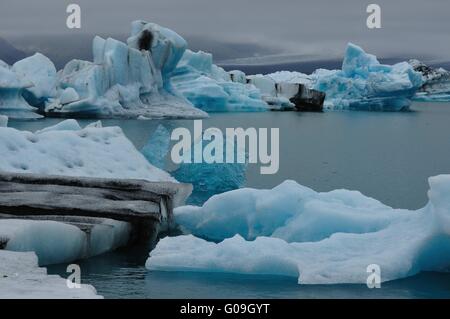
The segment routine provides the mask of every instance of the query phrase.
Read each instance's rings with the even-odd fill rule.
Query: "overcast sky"
[[[44,45],[48,36],[65,35],[69,41],[72,34],[75,40],[79,34],[125,35],[129,32],[131,20],[142,19],[160,24],[170,28],[194,42],[199,42],[201,48],[222,52],[221,59],[260,55],[296,55],[313,59],[332,58],[341,56],[347,42],[351,41],[362,46],[368,51],[379,56],[413,56],[424,59],[450,60],[450,0],[444,0],[294,0],[70,0],[0,0],[0,36],[15,44],[22,43],[16,38],[33,36],[37,45]],[[82,30],[69,30],[66,26],[66,8],[69,3],[78,3],[82,9]],[[366,6],[371,3],[378,3],[382,9],[382,30],[369,30],[366,26]],[[242,54],[234,52],[225,54],[228,44],[237,48]]]

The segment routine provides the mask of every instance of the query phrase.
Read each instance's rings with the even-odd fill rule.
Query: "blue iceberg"
[[[262,100],[261,93],[256,87],[239,82],[233,82],[230,74],[213,63],[212,55],[201,51],[197,52],[186,50],[181,60],[171,75],[171,81],[175,89],[191,102],[194,106],[208,112],[245,111],[265,111],[269,109],[268,104]]]
[[[193,185],[193,191],[187,201],[190,204],[200,205],[207,201],[211,196],[233,190],[238,189],[244,185],[246,181],[246,175],[247,163],[195,163],[194,158],[194,152],[191,153],[190,163],[181,163],[174,169],[170,173],[178,182],[189,183]],[[141,152],[152,165],[167,171],[169,166],[166,158],[169,152],[171,142],[169,128],[160,124],[150,138],[148,142],[143,148]],[[225,159],[227,143],[231,143],[232,140],[223,137],[223,155]],[[190,149],[195,149],[195,144],[202,143],[202,149],[208,144],[203,139],[192,144]]]
[[[422,74],[414,70],[412,66],[406,62],[389,65],[380,64],[375,56],[367,53],[361,48],[349,42],[346,51],[341,70],[333,70],[319,69],[309,75],[298,72],[283,71],[265,75],[280,84],[287,83],[296,83],[303,84],[312,89],[326,93],[326,98],[324,104],[324,109],[340,110],[395,111],[407,111],[416,92],[423,84]]]
[[[223,272],[246,274],[281,275],[295,277],[300,284],[366,283],[371,265],[376,264],[381,268],[381,281],[388,281],[414,275],[421,271],[448,271],[450,264],[450,174],[430,178],[429,202],[424,208],[414,211],[402,209],[394,209],[354,191],[337,190],[326,193],[319,193],[291,181],[287,181],[271,190],[242,189],[214,196],[201,207],[186,206],[178,208],[175,213],[176,220],[190,235],[163,238],[150,254],[145,266],[151,270],[178,271]]]

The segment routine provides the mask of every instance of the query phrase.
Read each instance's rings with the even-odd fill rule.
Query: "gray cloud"
[[[351,41],[362,46],[368,51],[381,56],[401,56],[450,60],[450,20],[448,16],[450,9],[450,0],[342,0],[338,1],[314,0],[105,0],[38,0],[0,0],[0,36],[15,44],[25,45],[20,39],[33,37],[36,47],[48,45],[39,40],[58,35],[65,39],[76,38],[81,34],[126,35],[129,31],[130,22],[138,18],[158,23],[173,29],[186,38],[191,40],[194,47],[215,52],[219,60],[259,55],[293,55],[313,57],[317,59],[341,57],[347,42]],[[78,3],[82,9],[82,30],[70,30],[65,27],[66,14],[65,9],[69,3]],[[365,11],[367,4],[377,2],[382,8],[382,30],[369,30],[365,25],[367,15]]]

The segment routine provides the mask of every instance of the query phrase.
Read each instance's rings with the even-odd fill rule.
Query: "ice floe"
[[[169,174],[151,165],[126,137],[120,127],[95,127],[91,126],[81,129],[75,120],[67,120],[35,133],[0,126],[0,170],[11,172],[31,173],[57,175],[99,177],[113,178],[144,179],[150,181],[176,181]]]
[[[39,268],[37,258],[35,254],[31,252],[26,253],[22,252],[13,252],[0,250],[0,299],[81,299],[97,299],[102,297],[98,295],[94,287],[90,285],[86,285],[82,284],[80,288],[74,289],[68,288],[66,280],[56,275],[48,275],[45,268]]]
[[[450,192],[450,174],[429,178],[430,189],[428,193],[429,202],[424,208],[414,211],[394,209],[354,191],[338,190],[326,193],[319,193],[290,181],[286,182],[271,190],[242,189],[214,196],[201,207],[181,207],[176,210],[176,219],[184,228],[197,236],[221,241],[217,243],[189,235],[163,238],[151,253],[146,265],[149,270],[178,271],[225,272],[249,274],[283,275],[297,277],[300,284],[365,283],[369,274],[365,271],[370,264],[378,264],[381,268],[381,281],[387,281],[414,275],[421,271],[447,271],[450,266],[450,203],[448,196]]]

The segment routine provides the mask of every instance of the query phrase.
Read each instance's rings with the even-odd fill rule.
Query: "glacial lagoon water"
[[[227,127],[276,127],[280,128],[280,171],[274,175],[259,175],[259,165],[249,165],[246,186],[260,188],[272,187],[287,179],[291,179],[319,191],[327,191],[339,188],[358,190],[364,194],[375,198],[392,207],[414,209],[424,206],[427,201],[427,178],[434,175],[450,173],[450,103],[414,103],[411,112],[401,113],[347,112],[303,113],[288,112],[242,113],[218,113],[203,121],[204,127],[217,127],[223,130]],[[413,277],[382,284],[382,289],[369,289],[364,285],[337,285],[299,286],[295,278],[264,276],[246,276],[230,274],[177,273],[149,272],[144,267],[146,256],[141,249],[126,248],[80,262],[83,283],[93,284],[100,294],[110,298],[316,298],[450,298],[450,273],[423,273]],[[180,120],[166,121],[102,120],[104,126],[119,125],[139,150],[144,146],[159,124],[172,128],[181,126],[192,127],[192,121]],[[33,131],[57,123],[61,119],[46,119],[32,122],[21,122],[11,121],[10,126]],[[65,265],[56,265],[48,268],[49,272],[67,276]],[[82,126],[93,120],[81,120]]]

